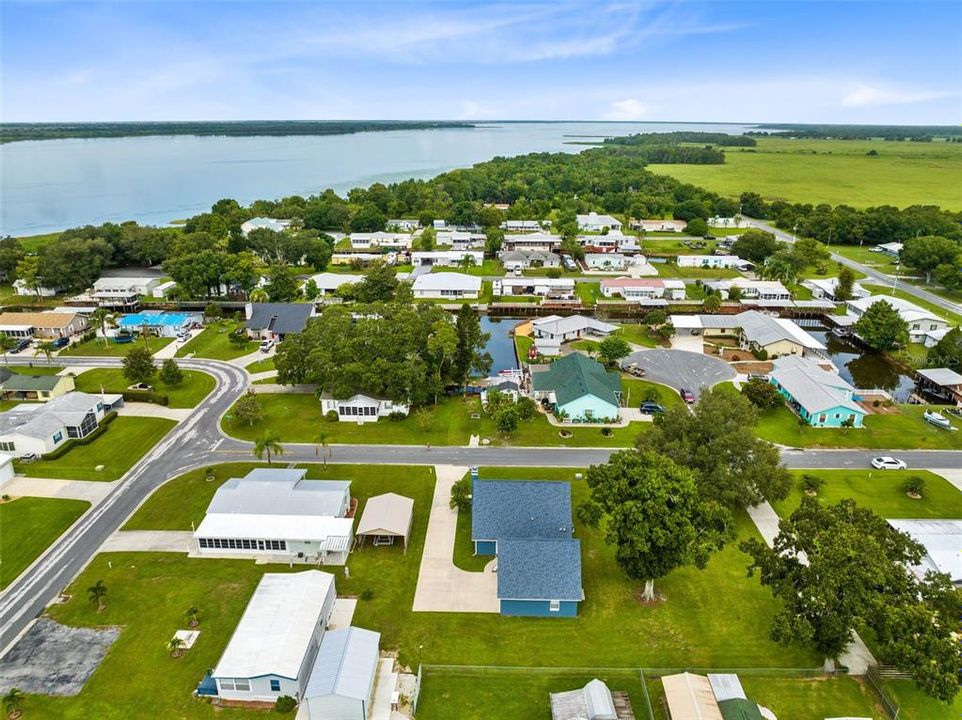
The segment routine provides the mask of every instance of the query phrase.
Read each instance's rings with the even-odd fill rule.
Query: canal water
[[[490,337],[484,349],[491,355],[493,361],[490,375],[496,375],[500,370],[514,369],[518,367],[514,347],[513,337],[508,334],[521,320],[517,318],[495,318],[484,315],[479,318],[483,332],[490,333]]]
[[[914,388],[914,380],[905,370],[889,361],[879,353],[857,347],[850,342],[823,330],[807,329],[811,335],[828,347],[827,354],[838,368],[840,375],[857,388],[866,389],[881,388],[890,393],[897,402],[905,402]]]

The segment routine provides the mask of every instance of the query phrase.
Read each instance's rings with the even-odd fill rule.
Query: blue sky
[[[962,55],[962,2],[706,2],[516,3],[406,2],[12,2],[2,0],[0,26],[3,121],[71,121],[185,119],[570,119],[955,124],[962,118],[960,63]]]

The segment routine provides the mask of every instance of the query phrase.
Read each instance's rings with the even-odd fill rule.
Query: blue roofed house
[[[477,555],[497,555],[497,593],[502,615],[553,617],[574,617],[584,596],[581,581],[580,541],[573,538],[570,484],[562,482],[542,481],[491,481],[474,479],[472,509],[472,539]]]
[[[789,355],[773,360],[774,369],[769,373],[769,380],[786,400],[799,417],[813,427],[862,427],[867,410],[857,403],[857,390],[837,373],[824,368],[811,358]]]
[[[536,400],[547,400],[557,414],[564,414],[569,420],[618,420],[621,394],[621,380],[618,373],[606,371],[602,365],[580,353],[573,353],[551,363],[547,370],[532,373],[532,389]]]

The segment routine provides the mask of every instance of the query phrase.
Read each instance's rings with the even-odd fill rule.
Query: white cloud
[[[634,98],[626,98],[626,99],[615,101],[611,103],[610,110],[604,117],[604,119],[614,121],[632,121],[645,119],[650,113],[650,108],[645,104]]]
[[[867,107],[881,105],[896,105],[913,104],[948,98],[958,95],[957,93],[942,91],[927,91],[909,90],[862,84],[858,84],[841,98],[841,104],[846,107]]]

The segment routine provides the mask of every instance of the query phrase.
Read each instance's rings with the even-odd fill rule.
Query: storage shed
[[[661,679],[665,694],[665,700],[668,707],[668,713],[670,720],[724,720],[710,682],[707,677],[687,673],[665,676]]]
[[[371,705],[379,657],[379,633],[351,626],[327,632],[324,636],[302,700],[302,708],[306,708],[306,720],[366,720],[370,717]]]
[[[356,535],[362,538],[372,537],[374,545],[393,544],[396,538],[401,538],[406,549],[410,535],[413,517],[413,499],[393,493],[385,493],[368,499],[358,525]]]

